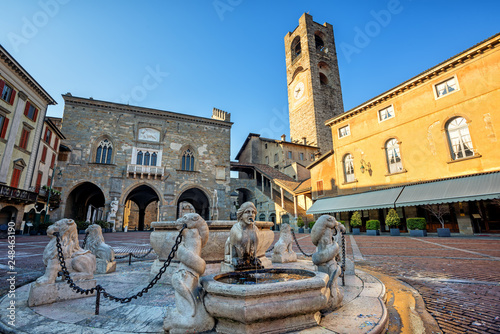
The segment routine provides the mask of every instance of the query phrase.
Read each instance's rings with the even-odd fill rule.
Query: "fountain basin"
[[[202,250],[201,257],[208,263],[219,263],[224,260],[224,249],[225,243],[230,233],[231,228],[238,221],[221,220],[217,221],[207,221],[209,228],[209,240]],[[179,233],[180,225],[174,221],[162,221],[160,222],[152,222],[151,226],[155,229],[150,236],[150,242],[151,246],[158,255],[160,261],[166,260],[175,242],[175,239]],[[259,243],[257,251],[258,258],[265,256],[265,252],[271,245],[274,240],[274,232],[269,229],[274,224],[271,222],[257,222],[255,223],[259,230]]]
[[[263,269],[257,270],[228,273],[203,277],[201,283],[206,293],[204,301],[207,312],[217,319],[216,332],[221,333],[283,333],[300,330],[318,325],[321,318],[319,311],[327,307],[330,291],[326,286],[328,281],[328,274],[298,269]],[[252,282],[240,284],[242,277]]]

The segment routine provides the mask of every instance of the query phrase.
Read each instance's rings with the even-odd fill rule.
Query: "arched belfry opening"
[[[180,204],[183,202],[188,202],[193,206],[196,213],[201,214],[199,215],[207,221],[210,217],[209,212],[210,206],[209,199],[201,189],[197,188],[190,188],[182,193],[179,197],[177,201],[176,210],[176,218],[179,218],[180,208]]]
[[[72,219],[76,221],[86,221],[93,222],[99,220],[106,220],[104,211],[105,205],[105,197],[101,189],[96,185],[90,182],[84,182],[71,191],[67,198],[64,217]]]
[[[159,199],[158,195],[154,189],[147,185],[143,184],[133,189],[126,198],[124,212],[124,227],[126,226],[129,231],[139,230],[140,231],[149,230],[152,222],[158,220],[158,215]]]

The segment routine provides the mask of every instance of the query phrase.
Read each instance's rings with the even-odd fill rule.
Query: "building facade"
[[[59,162],[63,178],[54,180],[55,188],[62,192],[60,209],[54,211],[53,215],[87,221],[106,220],[113,222],[115,229],[122,230],[126,225],[130,229],[147,229],[151,221],[162,220],[174,220],[178,217],[180,204],[188,201],[204,219],[229,219],[230,169],[230,114],[214,108],[212,118],[205,118],[164,111],[76,97],[69,94],[63,95],[65,103],[62,131],[66,136],[63,145],[69,154],[60,155],[64,161]]]
[[[364,219],[379,219],[383,225],[388,208],[396,207],[402,218],[426,216],[428,230],[433,231],[442,226],[435,214],[441,215],[450,231],[468,234],[484,232],[500,232],[500,203],[496,199],[500,198],[500,157],[498,153],[500,121],[500,33],[441,63],[372,99],[326,122],[330,128],[334,151],[324,155],[309,167],[311,171],[313,197],[316,201],[309,213],[336,213],[340,219],[348,221],[353,211],[361,211]],[[403,218],[402,229],[406,229]]]
[[[37,199],[37,193],[31,187],[37,164],[37,154],[44,124],[44,119],[48,105],[53,105],[57,103],[14,58],[0,45],[0,178],[0,225],[4,225],[11,221],[16,222],[16,229],[21,229],[26,205],[33,205]]]
[[[322,25],[314,22],[311,15],[304,13],[299,20],[299,26],[285,36],[286,65],[289,111],[291,142],[306,142],[306,144],[319,147],[323,154],[332,148],[332,143],[328,127],[325,126],[325,122],[336,115],[344,112],[333,28],[328,22]]]

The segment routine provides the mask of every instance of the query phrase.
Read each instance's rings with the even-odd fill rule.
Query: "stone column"
[[[295,195],[293,195],[294,201],[294,214],[296,220],[297,218],[297,196]]]
[[[263,191],[265,190],[264,181],[265,179],[263,174],[261,174],[261,187],[262,193],[266,193]]]
[[[284,192],[282,187],[280,187],[281,202],[281,206],[284,210]]]

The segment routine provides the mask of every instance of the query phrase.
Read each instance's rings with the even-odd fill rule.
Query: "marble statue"
[[[196,213],[196,211],[193,205],[190,203],[186,201],[184,201],[179,204],[179,212],[178,217],[180,218],[189,213]]]
[[[67,300],[89,297],[96,293],[83,294],[77,293],[69,286],[65,280],[56,280],[59,272],[62,270],[58,256],[57,242],[54,233],[59,231],[59,239],[67,270],[76,285],[83,289],[91,289],[96,287],[96,281],[93,276],[96,268],[96,257],[88,250],[82,249],[79,245],[76,223],[71,219],[62,219],[49,226],[47,230],[47,234],[51,239],[45,248],[43,255],[43,261],[46,267],[44,275],[40,277],[33,283],[30,286],[28,301],[28,307],[37,306]]]
[[[111,201],[110,206],[110,213],[109,217],[116,217],[116,214],[118,210],[118,201],[115,196],[114,201]]]
[[[226,241],[225,246],[225,259],[221,268],[221,271],[226,272],[226,266],[235,270],[260,269],[264,268],[261,262],[256,255],[259,241],[258,234],[258,229],[255,223],[255,219],[257,211],[255,205],[251,202],[246,202],[241,205],[237,212],[237,223],[234,224],[230,231],[230,235]]]
[[[85,250],[90,250],[96,257],[96,273],[104,274],[116,271],[115,251],[107,244],[105,242],[102,232],[102,228],[96,224],[92,224],[86,229],[86,233],[88,233],[85,246]]]
[[[51,239],[45,248],[43,255],[43,261],[46,267],[44,275],[35,280],[37,284],[47,284],[54,283],[57,277],[58,272],[62,270],[59,262],[56,244],[55,232],[59,232],[60,242],[65,260],[66,266],[74,281],[81,279],[92,279],[96,266],[96,257],[88,250],[84,250],[79,246],[78,235],[76,224],[72,219],[62,219],[49,226],[47,230],[47,234]]]
[[[313,263],[317,266],[317,270],[328,274],[330,278],[329,279],[328,285],[330,289],[330,295],[329,308],[334,309],[341,305],[343,298],[343,292],[340,291],[337,280],[341,273],[341,268],[337,261],[340,250],[338,243],[333,238],[333,233],[335,229],[337,236],[345,232],[345,227],[337,221],[334,217],[327,215],[322,215],[316,222],[313,227],[311,233],[311,240],[317,248],[315,253],[312,256]]]
[[[190,333],[207,331],[212,329],[215,325],[215,321],[206,311],[203,302],[202,288],[199,282],[199,276],[205,272],[206,263],[201,257],[201,250],[208,241],[209,233],[208,225],[202,217],[195,213],[188,213],[176,221],[180,224],[187,224],[187,228],[183,232],[183,239],[177,251],[176,255],[180,262],[171,279],[171,284],[175,291],[175,307],[168,307],[166,313],[164,320],[164,328],[165,332],[174,333]]]
[[[272,258],[272,262],[276,263],[280,263],[297,262],[297,254],[293,250],[293,238],[290,224],[284,223],[281,224],[280,237],[274,246]]]

